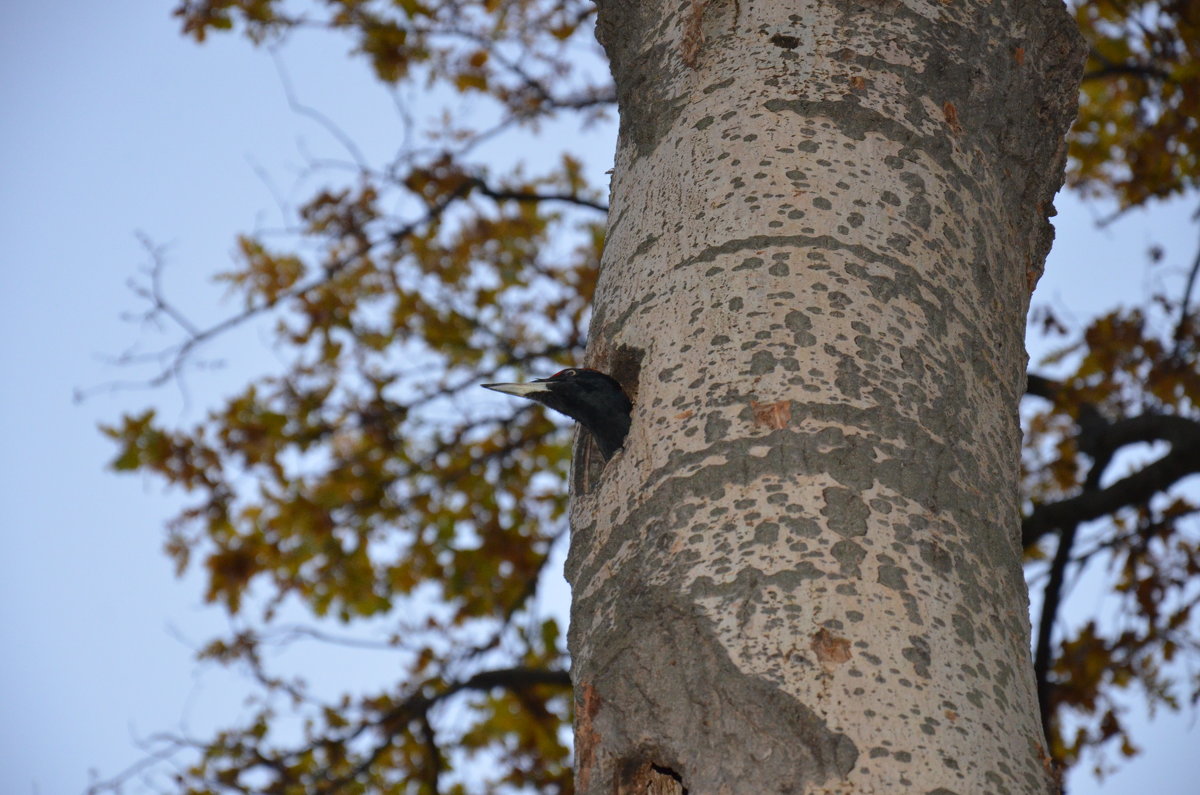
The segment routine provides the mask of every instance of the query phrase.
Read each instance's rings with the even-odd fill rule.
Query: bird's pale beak
[[[524,397],[529,397],[535,394],[548,392],[547,388],[543,384],[535,382],[527,383],[506,383],[484,384],[480,386],[495,391],[507,394]]]

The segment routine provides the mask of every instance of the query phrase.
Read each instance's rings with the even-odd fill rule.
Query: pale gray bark
[[[1074,112],[1083,49],[1060,0],[699,1],[600,0],[599,35],[611,59],[622,112],[608,235],[591,334],[590,362],[623,379],[635,399],[633,426],[624,449],[601,471],[581,466],[576,478],[568,575],[574,589],[570,640],[576,696],[577,781],[582,794],[682,785],[692,793],[1043,793],[1051,791],[1031,674],[1027,597],[1020,567],[1017,404],[1024,385],[1023,329],[1028,297],[1053,237],[1047,220],[1064,165],[1063,134]]]

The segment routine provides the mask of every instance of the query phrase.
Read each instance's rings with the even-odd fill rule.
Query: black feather
[[[606,461],[622,446],[630,427],[632,404],[619,383],[609,375],[592,369],[570,367],[547,378],[519,384],[483,384],[485,388],[534,400],[577,421],[587,429],[595,439]]]

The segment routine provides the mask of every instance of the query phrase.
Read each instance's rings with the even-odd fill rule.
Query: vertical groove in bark
[[[590,338],[594,361],[636,356],[637,399],[627,446],[574,495],[568,576],[574,588],[570,639],[578,703],[577,754],[580,792],[621,792],[632,770],[670,770],[690,792],[1048,792],[1029,662],[1027,601],[1019,563],[1016,404],[1022,389],[1024,313],[1052,235],[1046,219],[1063,171],[1062,135],[1072,115],[1083,50],[1058,0],[703,2],[698,50],[694,3],[601,0],[598,33],[612,61],[622,116],[607,244]]]

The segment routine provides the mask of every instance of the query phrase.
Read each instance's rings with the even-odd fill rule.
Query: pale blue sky
[[[335,152],[325,131],[289,111],[272,59],[239,39],[217,37],[201,48],[178,36],[167,1],[59,2],[0,4],[0,257],[1,447],[0,501],[6,506],[0,549],[0,793],[82,792],[92,768],[107,777],[139,757],[131,738],[182,726],[201,736],[236,712],[246,687],[236,675],[194,664],[186,642],[203,642],[227,626],[221,612],[203,606],[198,578],[175,579],[161,548],[163,523],[180,501],[153,481],[106,472],[113,449],[97,432],[97,423],[154,403],[169,417],[195,422],[212,399],[239,386],[247,374],[273,365],[274,358],[253,329],[224,342],[212,352],[228,362],[224,371],[189,379],[189,406],[176,389],[103,393],[76,405],[72,392],[126,376],[102,359],[146,338],[118,315],[139,308],[124,283],[147,258],[134,234],[139,230],[169,247],[168,287],[201,314],[221,311],[206,277],[228,263],[234,233],[281,222],[272,195],[255,171],[260,166],[285,193],[293,188],[303,149]],[[1167,243],[1168,267],[1178,267],[1194,253],[1196,229],[1183,205],[1135,215],[1101,234],[1090,223],[1095,211],[1061,200],[1060,239],[1038,297],[1072,309],[1077,316],[1146,296],[1144,253],[1151,241]],[[344,44],[314,37],[283,53],[298,90],[306,100],[345,126],[370,158],[387,157],[401,131],[386,94],[369,79],[366,65],[346,60]],[[1166,718],[1137,736],[1148,752],[1101,788],[1087,775],[1073,777],[1072,793],[1183,792],[1195,782],[1197,733],[1190,716]],[[367,654],[338,657],[320,673],[332,688],[343,675],[359,682],[385,677],[386,663]]]

